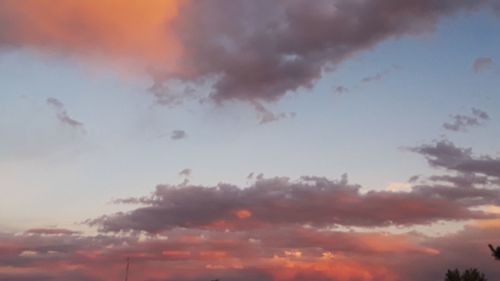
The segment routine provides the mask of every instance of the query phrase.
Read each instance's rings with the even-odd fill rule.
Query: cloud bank
[[[461,148],[448,141],[439,141],[410,149],[425,157],[431,166],[445,170],[445,174],[423,177],[413,177],[404,191],[363,191],[361,186],[349,183],[346,175],[336,181],[320,177],[303,177],[297,180],[257,177],[255,183],[244,187],[222,184],[215,186],[195,186],[185,182],[177,186],[161,185],[149,196],[117,200],[116,203],[132,205],[130,211],[106,215],[86,222],[99,227],[98,235],[86,235],[66,229],[36,228],[20,233],[0,233],[0,280],[100,281],[115,280],[123,277],[125,257],[131,257],[131,280],[185,281],[220,280],[299,281],[305,280],[344,281],[404,280],[413,281],[441,280],[448,268],[462,268],[477,267],[493,280],[498,277],[498,262],[491,258],[487,244],[497,242],[500,226],[497,209],[490,206],[500,206],[499,173],[498,159],[489,155],[476,156],[471,149]],[[455,232],[446,232],[436,236],[416,231],[416,226],[447,224],[467,222],[464,228]],[[188,168],[179,174],[190,175]]]

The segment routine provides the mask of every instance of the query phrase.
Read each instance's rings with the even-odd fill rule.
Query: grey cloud
[[[486,112],[476,108],[471,108],[471,115],[455,115],[451,116],[454,121],[450,123],[448,122],[443,124],[443,128],[452,131],[467,131],[468,128],[480,126],[490,119],[489,115]]]
[[[214,82],[211,97],[218,102],[234,99],[255,101],[260,100],[268,101],[277,100],[288,92],[311,87],[320,78],[325,67],[333,66],[361,51],[366,50],[382,41],[404,35],[431,31],[440,18],[458,11],[475,8],[488,1],[458,0],[424,0],[396,1],[392,0],[350,1],[345,0],[335,1],[324,0],[312,1],[271,1],[217,0],[215,1],[193,1],[184,3],[179,10],[180,15],[173,25],[181,40],[185,52],[182,71],[157,71],[161,81],[166,82],[172,79],[187,81],[194,81],[212,77]]]
[[[346,87],[342,86],[338,86],[336,87],[334,92],[337,94],[342,94],[350,92],[348,91],[350,90]]]
[[[190,177],[192,173],[192,170],[187,168],[179,172],[179,175],[182,176],[186,177]]]
[[[46,100],[47,104],[51,106],[51,107],[55,109],[57,118],[61,123],[69,126],[76,129],[84,130],[84,124],[76,120],[69,116],[67,112],[63,103],[57,99],[51,97]]]
[[[141,68],[149,69],[155,81],[151,91],[159,103],[169,105],[182,103],[182,99],[192,94],[188,88],[177,92],[167,86],[179,82],[190,84],[207,83],[211,88],[212,101],[220,102],[231,100],[258,101],[275,101],[289,92],[312,87],[317,80],[322,77],[324,70],[336,68],[340,63],[387,40],[432,31],[440,19],[460,11],[473,10],[496,0],[408,0],[404,1],[386,0],[357,1],[347,0],[292,0],[288,1],[278,0],[207,0],[203,1],[181,1],[177,17],[171,22],[165,22],[165,27],[174,34],[175,40],[182,52],[175,60],[176,65],[166,64],[161,58],[151,59],[150,54],[125,47],[116,49],[118,43],[130,43],[135,37],[127,38],[127,33],[120,29],[122,35],[117,42],[109,39],[105,31],[116,31],[112,20],[97,21],[83,12],[69,18],[64,14],[59,19],[56,6],[45,7],[47,14],[34,13],[33,17],[40,15],[41,19],[34,19],[22,11],[27,7],[14,5],[15,1],[0,1],[0,47],[17,48],[25,47],[58,52],[82,57],[95,54],[100,58],[107,57],[131,56],[131,61],[138,61]],[[62,26],[59,36],[33,24],[45,21],[55,28]],[[155,48],[159,53],[172,51]],[[78,11],[78,5],[68,5]],[[55,19],[45,15],[54,15]]]
[[[260,125],[278,121],[282,119],[290,118],[294,118],[297,114],[293,112],[287,113],[283,112],[279,113],[274,113],[270,111],[260,103],[258,102],[253,102],[254,107],[259,116],[260,122],[259,120]]]
[[[423,155],[431,166],[443,168],[452,171],[463,173],[476,173],[497,178],[500,178],[500,158],[496,158],[488,155],[474,156],[470,148],[460,148],[448,141],[443,140],[430,145],[424,145],[417,147],[411,148],[412,151]]]
[[[267,225],[297,224],[362,226],[368,227],[377,226],[424,224],[442,220],[457,220],[492,217],[484,213],[469,210],[468,206],[443,198],[436,197],[434,193],[415,192],[405,193],[398,193],[379,191],[371,191],[365,194],[360,193],[360,186],[347,184],[346,180],[332,181],[324,178],[304,177],[301,181],[293,182],[285,178],[261,179],[253,185],[245,188],[221,184],[215,187],[193,186],[159,186],[151,197],[134,199],[147,206],[128,212],[104,216],[90,221],[90,225],[97,225],[103,232],[136,231],[159,232],[177,227],[210,228],[219,221],[224,221],[228,228],[257,228]],[[239,216],[240,210],[245,212],[243,216]]]
[[[170,138],[173,140],[177,140],[184,139],[188,137],[188,135],[185,131],[181,130],[173,130],[171,133]]]

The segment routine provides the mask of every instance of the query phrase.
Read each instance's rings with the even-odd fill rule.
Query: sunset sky
[[[0,0],[0,277],[0,281],[100,281],[123,280],[126,256],[131,258],[129,281],[408,281],[442,281],[447,269],[479,268],[491,281],[500,280],[500,262],[492,259],[487,244],[500,245],[500,0],[199,0]]]

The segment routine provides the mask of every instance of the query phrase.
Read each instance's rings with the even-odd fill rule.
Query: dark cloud
[[[467,131],[468,128],[480,126],[484,124],[484,122],[490,119],[489,115],[486,112],[476,108],[471,108],[471,115],[455,115],[451,116],[454,122],[448,122],[443,124],[443,128],[447,130],[454,131]]]
[[[244,1],[219,1],[193,2],[186,10],[187,16],[182,18],[197,19],[182,27],[181,30],[189,29],[185,41],[191,43],[190,63],[195,71],[194,75],[210,73],[219,75],[219,79],[215,82],[213,97],[217,100],[232,98],[273,100],[280,97],[288,91],[311,86],[321,75],[322,68],[329,64],[335,64],[357,52],[368,48],[385,39],[402,35],[430,30],[439,17],[464,8],[470,8],[478,5],[479,1],[406,1],[402,3],[387,0],[354,2],[350,1],[289,1],[285,2],[253,1],[251,5]],[[219,18],[220,6],[226,7],[225,12],[232,16]],[[196,34],[191,33],[195,27],[204,26]]]
[[[478,57],[474,62],[472,67],[475,73],[480,73],[488,70],[492,68],[494,65],[493,59],[489,57]]]
[[[57,118],[61,123],[76,129],[83,130],[84,132],[84,124],[70,117],[65,108],[64,104],[60,101],[58,99],[52,98],[48,98],[46,101],[48,105],[55,109]]]
[[[165,73],[165,81],[174,76],[189,80],[212,76],[216,77],[211,97],[217,101],[232,99],[251,100],[276,100],[289,91],[311,87],[315,81],[321,77],[323,68],[330,65],[335,65],[360,51],[365,50],[386,39],[432,30],[440,17],[462,10],[475,8],[486,1],[461,0],[457,1],[419,0],[402,2],[390,0],[362,1],[262,1],[220,1],[192,1],[181,6],[180,16],[175,23],[175,29],[179,34],[187,55],[183,62],[187,70],[182,73]]]
[[[488,155],[474,156],[470,148],[460,148],[456,146],[451,142],[443,140],[430,145],[424,145],[417,147],[411,148],[411,150],[424,156],[430,165],[436,167],[444,168],[448,170],[463,173],[475,173],[497,178],[500,178],[500,158],[496,158]]]
[[[430,193],[419,192],[399,193],[380,191],[371,191],[365,194],[360,193],[360,186],[348,184],[345,179],[341,181],[331,181],[325,178],[305,177],[299,181],[293,182],[285,178],[261,179],[253,185],[245,188],[222,184],[214,187],[192,186],[158,186],[152,197],[136,198],[134,202],[138,201],[147,206],[128,212],[105,216],[91,221],[91,225],[98,225],[103,232],[137,231],[158,232],[178,227],[203,228],[216,228],[220,226],[230,228],[258,228],[267,225],[295,224],[362,226],[366,227],[396,225],[426,224],[440,220],[460,220],[476,218],[488,218],[486,214],[470,210],[465,206],[446,197],[438,198],[431,188]]]
[[[335,89],[335,94],[342,94],[350,92],[348,91],[350,90],[346,87],[342,86],[337,86]]]
[[[179,172],[179,175],[182,176],[186,177],[190,177],[192,173],[192,170],[187,168]]]
[[[240,0],[178,1],[156,2],[142,5],[140,10],[127,1],[114,2],[90,1],[62,1],[50,5],[31,0],[23,1],[8,0],[0,2],[0,46],[12,48],[25,47],[77,56],[87,60],[89,55],[123,62],[123,57],[134,62],[133,67],[150,71],[155,81],[151,91],[160,103],[169,105],[181,103],[184,96],[191,96],[191,91],[175,90],[169,87],[171,83],[206,84],[212,88],[210,96],[216,102],[231,100],[258,101],[271,101],[279,99],[288,92],[311,87],[323,74],[324,70],[335,68],[339,63],[388,39],[432,31],[441,18],[457,12],[475,9],[487,3],[497,3],[493,0],[409,0],[405,1],[385,0],[358,1],[344,0],[305,0],[277,1],[259,0],[252,1]],[[159,21],[137,20],[152,16],[160,16]],[[68,18],[66,11],[79,11]],[[113,10],[113,18],[103,11]],[[163,22],[159,12],[165,10]],[[381,75],[376,75],[368,80],[377,79]],[[158,24],[163,24],[164,29],[158,29]],[[173,16],[171,11],[178,11]]]
[[[188,137],[188,135],[185,131],[181,130],[173,130],[171,133],[170,138],[173,140],[177,140],[184,139]]]

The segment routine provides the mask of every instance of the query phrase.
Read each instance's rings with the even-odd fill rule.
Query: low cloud
[[[398,183],[393,185],[392,191],[374,190],[363,192],[361,186],[349,183],[346,174],[336,181],[320,177],[303,177],[296,181],[285,178],[268,178],[252,173],[247,178],[256,180],[252,185],[244,187],[224,184],[214,186],[176,185],[161,185],[149,196],[120,199],[117,203],[139,205],[129,211],[106,215],[86,222],[98,227],[99,234],[90,236],[64,229],[38,228],[16,234],[0,233],[0,264],[10,271],[0,274],[2,280],[93,281],[110,280],[123,274],[125,257],[131,257],[131,279],[170,281],[178,280],[197,281],[216,279],[261,280],[278,281],[303,280],[370,281],[374,280],[395,281],[403,280],[414,281],[440,280],[447,269],[477,267],[493,281],[499,278],[497,261],[492,260],[487,244],[496,242],[500,227],[500,221],[496,207],[500,205],[500,192],[498,184],[499,159],[487,155],[475,156],[470,149],[458,147],[446,140],[410,149],[426,157],[431,166],[441,168],[449,173],[439,175],[412,177],[409,183]],[[435,236],[416,231],[419,226],[452,225],[466,222],[465,228]],[[189,177],[190,170],[186,169],[178,174]]]
[[[47,235],[70,235],[79,234],[79,232],[76,232],[68,229],[52,228],[32,228],[34,229],[30,229],[25,232],[27,234]]]
[[[199,186],[158,186],[151,197],[125,199],[125,202],[140,202],[147,206],[128,212],[104,216],[90,221],[91,225],[97,225],[102,232],[141,231],[155,233],[179,227],[185,227],[201,229],[225,228],[234,229],[244,229],[265,227],[271,225],[285,225],[289,224],[325,226],[332,225],[368,227],[380,227],[384,226],[426,224],[442,220],[462,220],[487,218],[492,216],[482,212],[469,210],[469,206],[449,199],[457,190],[450,188],[443,190],[432,186],[425,189],[421,188],[407,192],[371,191],[362,195],[359,185],[351,185],[343,180],[333,181],[324,178],[304,177],[298,181],[292,181],[286,178],[263,179],[248,187],[243,188],[224,184],[211,187]],[[498,197],[498,192],[494,192],[495,197],[485,199],[485,201]],[[442,193],[447,196],[435,196]],[[493,194],[482,194],[487,197]],[[473,196],[480,196],[474,192]]]

